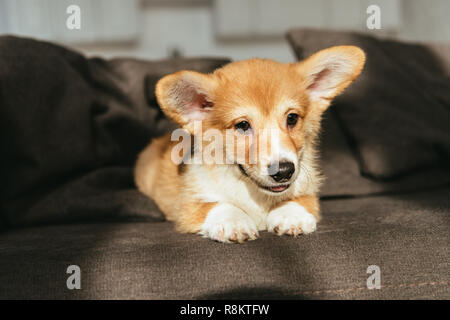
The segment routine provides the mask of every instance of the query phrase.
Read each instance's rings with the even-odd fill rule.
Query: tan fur
[[[157,199],[157,203],[160,209],[165,213],[168,220],[176,221],[177,217],[173,215],[177,209],[177,201],[173,201],[179,196],[182,185],[178,172],[178,166],[171,161],[171,148],[176,142],[170,142],[170,134],[160,138],[154,139],[150,145],[139,155],[135,168],[135,183],[140,191],[153,199]]]
[[[321,217],[320,213],[320,209],[319,198],[315,195],[304,195],[293,199],[291,200],[299,204],[304,207],[307,211],[316,217],[317,221],[320,221]]]
[[[183,206],[183,210],[180,211],[177,219],[177,223],[176,227],[179,232],[188,233],[196,233],[200,231],[200,228],[206,218],[208,212],[218,203],[202,202],[187,202]]]
[[[335,96],[340,93],[355,80],[361,71],[364,63],[364,54],[358,47],[342,46],[323,50],[300,63],[286,64],[264,59],[253,59],[231,63],[211,74],[202,74],[191,71],[182,71],[165,77],[158,82],[156,92],[159,104],[166,115],[194,135],[190,110],[200,105],[206,106],[198,112],[197,116],[203,119],[203,131],[213,128],[223,132],[234,127],[236,123],[245,120],[250,122],[252,128],[259,129],[276,128],[279,133],[279,142],[285,150],[293,153],[304,152],[301,170],[306,173],[307,181],[302,188],[293,189],[282,196],[273,197],[258,194],[258,189],[250,179],[242,175],[237,178],[248,183],[248,194],[263,208],[275,208],[288,201],[293,201],[299,204],[318,219],[320,215],[319,204],[316,194],[320,184],[320,178],[316,166],[316,141],[320,127],[321,116]],[[223,168],[218,165],[201,165],[203,169],[190,165],[178,166],[171,161],[171,149],[177,142],[170,142],[170,134],[153,141],[139,156],[135,170],[135,181],[140,191],[154,199],[169,220],[174,221],[179,231],[197,233],[210,210],[217,205],[217,201],[205,201],[200,194],[200,190],[209,189],[200,184],[210,182],[220,186]],[[332,79],[337,84],[330,89],[317,92],[316,88],[321,86],[320,78],[327,76],[328,71],[333,72],[335,67],[345,70]],[[292,128],[286,126],[286,115],[293,112],[299,115],[298,124]],[[266,165],[258,159],[255,164],[247,164],[246,169],[250,175]],[[248,162],[249,149],[246,144],[246,161]],[[235,169],[232,174],[240,175]],[[204,172],[201,178],[198,172]],[[246,203],[244,198],[240,203]],[[342,63],[335,65],[335,61]],[[244,204],[243,211],[247,210]],[[256,133],[254,139],[259,137]]]

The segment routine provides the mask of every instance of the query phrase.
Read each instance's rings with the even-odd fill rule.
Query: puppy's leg
[[[318,198],[314,195],[305,195],[307,196],[302,196],[283,203],[272,209],[267,218],[267,227],[268,231],[276,233],[280,235],[286,234],[294,236],[301,234],[307,234],[316,230],[316,224],[320,219]]]
[[[233,205],[226,203],[221,203],[213,207],[208,213],[204,222],[201,227],[199,234],[217,241],[224,242],[242,242],[246,240],[253,240],[257,238],[258,234],[258,229],[253,221],[245,212]]]

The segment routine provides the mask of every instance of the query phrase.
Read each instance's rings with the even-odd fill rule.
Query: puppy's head
[[[201,120],[203,132],[213,129],[224,137],[223,150],[224,157],[238,168],[243,176],[247,177],[265,192],[273,195],[285,192],[303,169],[307,174],[314,169],[314,143],[319,130],[321,116],[330,104],[332,99],[352,83],[360,73],[364,64],[365,56],[362,50],[353,46],[339,46],[323,50],[300,62],[291,64],[285,64],[263,59],[252,59],[229,64],[211,74],[203,74],[191,71],[182,71],[166,76],[157,83],[156,92],[159,104],[166,115],[194,135],[194,123]]]

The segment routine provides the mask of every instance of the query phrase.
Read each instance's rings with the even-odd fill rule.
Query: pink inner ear
[[[184,107],[184,112],[191,121],[194,120],[204,120],[206,117],[208,113],[212,108],[213,107],[213,103],[207,99],[207,97],[203,94],[196,94],[193,98],[193,100]]]
[[[329,75],[330,75],[331,71],[331,70],[327,68],[314,75],[314,78],[312,84],[309,85],[307,89],[312,91],[324,89],[324,83]]]

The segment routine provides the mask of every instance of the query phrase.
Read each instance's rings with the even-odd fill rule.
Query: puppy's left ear
[[[351,84],[358,76],[363,68],[365,60],[365,54],[361,49],[355,46],[337,46],[319,51],[307,59],[294,65],[298,72],[305,78],[306,84],[305,84],[311,100],[322,112],[326,110],[330,104],[332,99],[339,94]]]

